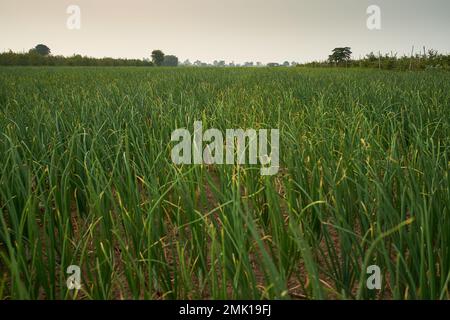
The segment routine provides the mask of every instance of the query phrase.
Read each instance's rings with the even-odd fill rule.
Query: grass
[[[406,73],[368,70],[281,68],[272,69],[116,68],[0,68],[0,299],[269,299],[450,299],[450,74],[443,72]],[[194,120],[203,120],[203,128],[218,128],[224,132],[228,128],[279,128],[281,169],[277,176],[263,177],[256,165],[174,166],[170,157],[170,135],[175,128],[187,127],[192,131]],[[366,266],[377,264],[382,272],[382,290],[367,290]],[[66,285],[68,265],[81,266],[82,290],[69,292]]]

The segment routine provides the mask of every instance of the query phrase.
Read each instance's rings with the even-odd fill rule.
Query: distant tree
[[[429,50],[428,51],[428,58],[431,59],[436,59],[438,56],[439,55],[437,50],[431,49]]]
[[[184,66],[192,66],[192,64],[189,59],[187,59],[181,64]]]
[[[339,47],[341,48],[336,48],[332,50],[332,54],[330,55],[329,56],[329,62],[337,64],[344,62],[347,64],[348,61],[350,60],[352,52],[350,47]]]
[[[375,61],[379,60],[378,59],[374,53],[372,52],[370,52],[370,53],[366,55],[366,59],[371,62]]]
[[[165,55],[164,58],[162,65],[165,66],[174,67],[178,66],[178,64],[179,62],[177,57],[173,55]]]
[[[42,56],[48,56],[51,52],[50,48],[43,44],[38,44],[36,47],[30,50],[30,53],[36,53]]]
[[[164,53],[160,50],[155,50],[153,51],[152,52],[152,60],[155,66],[161,66],[163,64],[164,60]]]
[[[283,64],[284,67],[289,67],[290,65],[291,64],[287,61],[286,60]]]

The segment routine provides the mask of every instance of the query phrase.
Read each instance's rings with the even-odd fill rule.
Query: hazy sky
[[[207,62],[218,60],[234,61],[240,63],[247,61],[275,62],[292,61],[301,62],[326,59],[332,48],[339,46],[351,46],[355,57],[372,51],[409,53],[413,44],[419,51],[424,46],[444,52],[450,52],[450,0],[248,0],[0,0],[0,50],[26,51],[40,42],[48,45],[54,54],[71,55],[75,53],[98,57],[106,56],[136,58],[149,57],[151,49],[161,49],[167,54],[175,54],[182,60],[188,58],[192,61],[197,59]],[[381,9],[381,30],[369,31],[366,25],[367,15],[366,10],[369,5],[378,5]],[[81,10],[81,30],[69,30],[65,24],[69,16],[66,12],[68,5],[78,5]]]

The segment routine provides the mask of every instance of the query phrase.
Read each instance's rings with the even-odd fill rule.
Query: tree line
[[[67,57],[60,55],[52,55],[50,48],[42,44],[40,44],[25,53],[17,53],[11,51],[0,53],[0,65],[7,66],[138,66],[151,67],[155,66],[174,67],[178,66],[193,67],[260,67],[267,66],[259,62],[246,62],[242,65],[231,62],[227,64],[224,60],[219,61],[215,61],[211,64],[197,60],[191,63],[188,59],[181,63],[176,55],[166,55],[162,50],[152,50],[150,59],[125,59],[103,58],[95,58],[78,55]],[[283,64],[275,63],[269,63],[266,65],[270,67],[283,66],[294,66],[298,63],[285,61]]]
[[[381,54],[380,52],[376,54],[372,52],[361,58],[357,59],[351,59],[351,48],[347,47],[333,49],[332,53],[326,61],[317,61],[298,65],[304,67],[349,67],[372,68],[387,70],[428,70],[432,69],[445,70],[450,70],[450,54],[441,54],[432,49],[427,51],[423,47],[423,52],[418,53],[414,53],[414,47],[410,56],[404,55],[399,57],[397,53],[392,53]]]
[[[411,56],[404,55],[400,57],[392,53],[383,55],[380,53],[376,54],[372,52],[360,59],[352,59],[352,52],[350,47],[341,47],[333,49],[327,60],[300,64],[296,62],[272,63],[265,64],[259,63],[247,62],[241,65],[233,62],[226,64],[224,60],[216,61],[212,64],[205,63],[198,60],[192,63],[188,60],[181,63],[175,55],[166,55],[162,50],[153,50],[149,59],[141,59],[94,58],[85,56],[77,55],[66,57],[59,55],[52,55],[50,48],[43,44],[40,44],[25,53],[16,53],[11,51],[0,53],[0,65],[9,66],[126,66],[149,67],[157,66],[174,67],[179,66],[212,67],[261,67],[265,66],[272,67],[292,67],[296,66],[305,67],[349,67],[372,68],[391,70],[413,70],[436,69],[450,70],[450,54],[441,54],[434,50],[423,50],[423,53],[411,53]]]
[[[131,59],[111,58],[107,57],[103,58],[96,58],[78,55],[67,57],[60,55],[52,55],[49,47],[43,44],[39,44],[27,52],[21,53],[17,53],[11,51],[0,53],[0,65],[7,66],[134,66],[141,67],[164,66],[178,66],[178,58],[173,55],[166,55],[160,50],[154,50],[151,55],[151,59]]]

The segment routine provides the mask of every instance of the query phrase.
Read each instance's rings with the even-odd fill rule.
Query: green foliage
[[[164,53],[160,50],[155,50],[153,51],[152,52],[152,60],[154,64],[154,65],[158,66],[162,66],[162,65],[164,62]]]
[[[49,48],[45,45],[42,44],[38,44],[32,51],[38,54],[39,55],[44,56],[48,56],[51,52],[50,48]]]
[[[180,298],[243,299],[292,298],[321,299],[449,299],[450,261],[450,73],[440,71],[405,73],[358,69],[244,68],[215,69],[211,68],[11,68],[0,69],[0,297],[30,299],[175,299]],[[281,167],[278,176],[262,177],[256,165],[174,166],[170,158],[172,130],[192,127],[194,120],[202,120],[204,128],[280,128]],[[367,291],[365,265],[378,264],[383,278],[381,291]],[[66,270],[69,264],[81,266],[82,288],[78,292],[66,290]]]
[[[361,59],[345,60],[345,66],[350,67],[375,68],[386,70],[399,70],[403,71],[410,70],[450,70],[450,55],[440,54],[434,50],[430,50],[426,53],[422,54],[416,54],[411,57],[405,55],[400,57],[392,53],[381,55],[383,54],[376,54],[372,52]],[[328,67],[332,66],[343,65],[333,54],[329,56],[328,60],[323,62],[317,61],[300,65],[300,64],[296,66],[303,67]]]
[[[79,55],[74,55],[70,57],[58,56],[44,56],[39,54],[34,50],[30,50],[30,53],[15,53],[11,51],[2,53],[0,53],[0,65],[7,66],[117,66],[153,66],[153,63],[149,61],[133,59],[93,58]]]
[[[164,58],[164,60],[162,64],[163,66],[176,67],[177,67],[179,62],[177,57],[173,55],[165,55]]]
[[[332,63],[338,64],[346,62],[344,63],[347,63],[351,58],[351,53],[352,55],[351,48],[347,47],[343,47],[341,48],[336,48],[332,50],[332,54],[329,57],[329,62]]]

